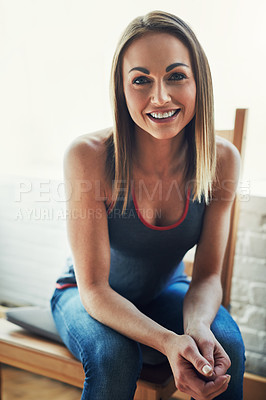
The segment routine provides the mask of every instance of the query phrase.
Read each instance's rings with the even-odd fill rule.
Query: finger
[[[221,376],[217,378],[215,382],[216,384],[215,386],[211,387],[208,388],[209,395],[207,395],[209,399],[214,399],[221,394],[226,391],[230,382],[231,377],[230,375],[226,375],[222,377]],[[211,383],[213,383],[212,381]]]
[[[208,361],[210,365],[214,368],[214,342],[212,341],[206,341],[202,342],[197,342],[200,352],[204,358]]]
[[[204,382],[198,378],[189,383],[181,385],[181,388],[177,388],[181,391],[189,395],[196,399],[202,398],[207,399],[212,399],[216,398],[219,394],[223,393],[227,388],[230,380],[230,376],[225,374],[222,378],[222,376],[218,377],[213,381],[208,382]]]
[[[198,374],[197,376],[197,371],[193,368],[191,364],[190,365],[190,369],[185,370],[182,374],[180,370],[176,370],[176,374],[174,374],[176,388],[180,391],[190,395],[191,396],[196,399],[198,399],[200,395],[204,392],[206,383]]]
[[[183,353],[183,357],[190,362],[199,373],[204,375],[205,376],[210,377],[213,373],[213,368],[212,366],[206,358],[201,355],[197,347],[193,342],[191,345],[185,348]]]
[[[216,375],[224,375],[227,371],[231,365],[231,362],[229,357],[222,347],[218,342],[217,345],[215,347],[214,356],[215,360],[215,364],[214,369]]]
[[[215,362],[214,370],[214,374],[217,376],[226,374],[230,366],[230,361],[229,363],[225,360],[219,360],[216,364]]]

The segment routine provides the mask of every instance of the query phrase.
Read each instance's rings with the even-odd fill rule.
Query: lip
[[[175,110],[175,112],[172,117],[163,118],[159,119],[152,117],[151,113],[153,112],[158,113],[163,113],[172,111],[175,109],[171,108],[173,109],[163,110],[150,111],[152,112],[146,114],[150,120],[156,123],[160,123],[158,124],[164,123],[168,123],[174,121],[179,114],[181,110],[180,108]]]

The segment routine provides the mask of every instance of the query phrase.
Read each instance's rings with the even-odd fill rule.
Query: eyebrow
[[[174,63],[170,65],[166,68],[166,72],[168,72],[175,68],[175,67],[182,66],[189,68],[190,67],[186,64],[177,62],[178,63]],[[131,69],[130,69],[129,73],[136,70],[146,74],[149,75],[150,73],[151,72],[147,69],[143,67],[135,67]]]
[[[145,68],[141,67],[136,67],[132,68],[129,72],[130,73],[132,71],[136,70],[144,73],[148,75],[150,74],[150,71]]]
[[[184,66],[188,68],[189,68],[189,66],[183,63],[174,63],[170,65],[166,68],[166,72],[168,72],[175,68],[176,67],[180,66]]]

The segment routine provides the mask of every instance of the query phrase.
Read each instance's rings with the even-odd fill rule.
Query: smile
[[[159,113],[155,112],[149,113],[147,114],[150,119],[155,120],[167,120],[174,119],[180,111],[180,109],[175,109],[177,110],[173,110],[166,112],[161,112],[163,113],[157,112]]]

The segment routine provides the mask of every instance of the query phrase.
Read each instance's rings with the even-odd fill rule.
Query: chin
[[[154,129],[150,129],[146,132],[155,138],[156,138],[160,140],[167,139],[171,139],[175,138],[178,134],[182,132],[184,128],[180,127],[182,128],[175,128],[177,129],[172,128],[158,129],[159,130]]]

